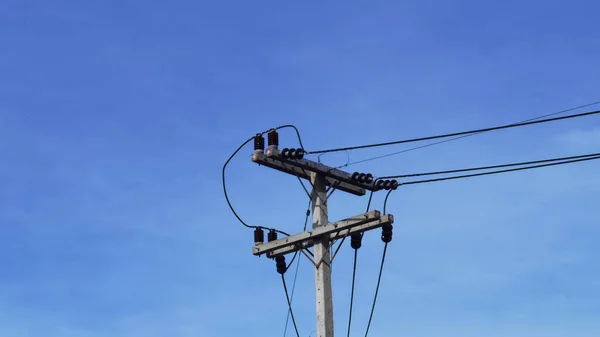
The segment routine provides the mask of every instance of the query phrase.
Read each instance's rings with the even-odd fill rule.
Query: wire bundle
[[[260,133],[244,142],[229,158],[223,166],[222,175],[223,189],[226,201],[233,214],[243,226],[259,230],[263,228],[289,236],[286,232],[272,228],[250,225],[243,221],[234,209],[228,197],[225,179],[225,171],[227,166],[234,157],[245,145],[268,132],[284,128],[294,128],[301,148],[284,151],[288,156],[295,157],[302,155],[322,155],[326,153],[381,147],[409,143],[439,139],[445,139],[440,141],[353,162],[348,162],[338,168],[383,158],[436,145],[487,132],[518,127],[554,122],[600,114],[600,110],[581,113],[558,117],[546,118],[556,115],[593,105],[600,104],[600,101],[552,113],[515,123],[491,127],[402,140],[313,151],[308,151],[304,148],[298,129],[292,125],[285,125]],[[600,152],[571,156],[483,166],[436,171],[405,174],[390,175],[377,178],[378,180],[387,179],[403,179],[430,176],[440,176],[442,177],[402,181],[398,182],[398,186],[411,185],[460,179],[519,171],[595,160],[600,158]],[[349,317],[347,335],[350,336],[355,280],[357,265],[358,248],[360,248],[363,234],[352,236],[351,245],[355,249],[353,267]],[[293,296],[298,270],[297,264],[294,279],[294,285],[290,297],[285,281],[284,274],[297,257],[297,252],[287,266],[279,267],[288,305],[288,319],[291,315],[297,337],[299,335],[292,309]],[[365,334],[366,337],[369,332],[381,281],[384,263],[388,244],[391,239],[391,228],[389,228],[389,240],[385,240],[380,269],[368,323]],[[390,189],[385,198],[383,206],[383,213],[386,214],[387,202],[390,195],[395,189]],[[372,199],[373,194],[371,192],[367,208],[368,213]],[[303,228],[306,229],[309,211],[307,212]],[[302,184],[305,191],[311,197],[306,187]],[[287,329],[288,320],[286,319],[285,337]],[[301,177],[297,179],[302,183]],[[363,175],[366,180],[367,175]]]

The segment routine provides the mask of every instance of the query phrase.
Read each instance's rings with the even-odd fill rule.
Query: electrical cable
[[[244,221],[241,218],[235,210],[228,196],[226,184],[226,178],[225,174],[227,166],[239,151],[251,141],[253,140],[253,136],[239,146],[228,159],[223,166],[222,171],[222,184],[225,198],[228,205],[230,209],[234,215],[243,226],[254,229],[259,228],[264,228],[269,230],[273,230],[284,235],[289,236],[290,234],[280,230],[272,228],[261,226],[249,225]],[[259,133],[262,135],[269,132],[271,130],[277,130],[287,128],[293,128],[295,131],[298,138],[299,144],[304,151],[304,149],[299,130],[295,126],[290,124],[291,125],[284,125]]]
[[[352,278],[351,289],[351,293],[349,313],[348,326],[347,335],[348,337],[350,336],[352,316],[353,309],[353,305],[355,286],[356,269],[357,263],[357,257],[358,249],[355,249],[354,252],[353,267]],[[371,191],[368,202],[366,210],[366,213],[369,212],[370,207],[373,195],[373,191]],[[360,235],[361,241],[364,234],[364,232],[363,231]]]
[[[348,324],[347,337],[350,337],[351,326],[352,316],[353,304],[355,285],[356,268],[357,264],[357,256],[358,250],[356,249],[354,250],[353,269],[352,277],[351,292],[349,315]]]
[[[284,274],[281,274],[281,277],[285,293],[289,309],[289,312],[291,316],[293,324],[297,337],[300,337],[293,312],[292,310],[290,298],[288,292],[286,283],[285,279]]]
[[[381,280],[384,264],[385,259],[388,245],[387,241],[384,246],[384,247],[381,264],[380,267],[378,279],[376,288],[373,302],[369,319],[367,327],[365,334],[365,337],[367,337],[370,328],[377,298]]]
[[[288,125],[284,125],[265,131],[259,134],[263,135],[271,131],[272,130],[278,130],[286,128],[291,128],[295,130],[299,143],[300,147],[306,152],[306,151],[303,145],[300,133],[297,127],[293,125],[289,124]]]
[[[344,151],[378,147],[415,142],[444,138],[469,134],[485,132],[497,130],[517,127],[563,120],[599,114],[600,114],[600,110],[594,111],[577,114],[551,118],[520,123],[504,125],[479,129],[451,133],[439,135],[416,138],[381,143],[377,143],[364,145],[330,149],[306,152],[312,154],[326,153]]]
[[[432,179],[411,181],[407,182],[399,183],[399,185],[406,185],[426,183],[458,179],[480,176],[491,175],[502,173],[518,171],[532,169],[537,168],[554,166],[567,164],[571,163],[587,161],[591,160],[600,159],[600,155],[595,157],[589,157],[580,159],[564,161],[546,164],[528,166],[519,168],[510,169],[494,171],[473,174],[445,177]]]
[[[292,287],[291,295],[290,299],[290,303],[293,302],[293,298],[294,296],[296,283],[299,270],[300,260],[302,259],[298,259],[296,266]],[[310,208],[311,202],[310,199],[307,208],[305,220],[304,225],[303,232],[306,231],[307,226],[310,213]],[[287,315],[286,320],[284,331],[284,337],[286,336],[288,327],[291,310],[289,310]],[[289,264],[286,268],[286,271],[290,267],[296,258],[298,254],[298,251],[296,251],[292,259]]]
[[[443,140],[428,144],[423,145],[402,150],[382,155],[372,157],[352,162],[349,162],[344,165],[337,167],[338,169],[341,168],[361,163],[367,162],[392,156],[404,153],[437,145],[480,134],[487,131],[482,131],[459,136],[452,138]],[[571,108],[547,114],[533,118],[524,120],[514,123],[515,124],[523,123],[540,119],[560,114],[595,105],[600,104],[600,101],[594,102]]]
[[[497,165],[476,167],[470,168],[441,171],[430,172],[398,175],[381,177],[378,179],[383,179],[402,178],[444,174],[465,172],[492,169],[507,167],[518,166],[550,162],[561,161],[591,157],[600,156],[600,153],[596,153],[592,154],[589,154],[558,158],[547,159],[531,161]]]

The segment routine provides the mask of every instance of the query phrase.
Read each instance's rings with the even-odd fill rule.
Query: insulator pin
[[[283,274],[287,271],[287,267],[285,261],[285,256],[281,255],[282,256],[278,256],[275,258],[277,271],[278,273]]]
[[[254,138],[254,150],[257,151],[264,152],[265,146],[265,141],[264,137],[260,134],[256,134]]]
[[[260,227],[259,227],[254,230],[254,239],[255,245],[259,245],[264,243],[264,230]]]
[[[392,235],[393,225],[388,223],[382,226],[382,234],[381,238],[383,242],[387,243],[391,242],[392,238]]]
[[[277,131],[273,129],[268,134],[268,145],[277,147],[279,144],[279,140],[278,133]]]
[[[362,236],[360,233],[356,233],[351,235],[351,247],[355,250],[360,248],[362,244]]]
[[[268,242],[269,242],[277,240],[277,232],[274,230],[272,229],[268,232],[267,237]]]

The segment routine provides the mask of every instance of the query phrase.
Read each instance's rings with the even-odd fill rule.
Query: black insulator
[[[373,181],[373,175],[369,173],[365,175],[365,181],[367,184],[371,184]]]
[[[351,247],[354,249],[358,249],[361,247],[362,243],[362,238],[361,234],[357,233],[351,235]]]
[[[396,190],[399,186],[399,184],[397,180],[391,180],[391,188],[392,190]]]
[[[382,226],[382,234],[381,238],[383,242],[387,243],[391,241],[392,239],[392,235],[393,225],[388,223]]]
[[[285,261],[285,256],[278,256],[275,258],[276,264],[277,272],[281,274],[283,274],[286,272],[287,268]]]
[[[300,148],[301,149],[297,149],[295,153],[295,158],[298,159],[303,159],[303,158],[305,154],[305,153],[304,149]]]
[[[264,141],[265,141],[263,136],[260,134],[256,134],[254,138],[254,150],[260,150],[264,151],[265,145]]]
[[[351,177],[351,178],[353,181],[357,181],[360,175],[360,173],[358,172],[354,172]]]
[[[267,236],[268,242],[274,241],[277,240],[277,232],[275,230],[271,229],[268,234]]]
[[[271,146],[277,146],[279,145],[279,141],[278,134],[276,130],[271,130],[268,134],[268,145]]]
[[[385,188],[384,187],[385,181],[383,180],[378,180],[375,185],[376,185],[377,190],[381,190]]]
[[[260,227],[259,227],[254,230],[254,240],[255,244],[263,244],[264,242],[264,230]]]
[[[386,190],[390,190],[391,188],[391,182],[388,180],[387,179],[384,183],[384,189]]]
[[[366,177],[365,173],[361,173],[358,178],[358,181],[361,183],[365,183],[366,179]]]
[[[291,150],[292,149],[284,148],[281,152],[281,156],[284,158],[288,158],[289,154]]]
[[[296,153],[297,150],[293,148],[291,149],[290,149],[288,153],[288,157],[291,159],[295,159]]]
[[[392,241],[392,235],[391,233],[389,234],[382,234],[381,238],[383,242],[388,243]]]

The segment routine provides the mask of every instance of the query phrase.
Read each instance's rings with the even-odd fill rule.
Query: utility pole
[[[334,336],[333,315],[333,305],[331,279],[331,273],[330,242],[328,237],[324,236],[317,239],[313,249],[314,257],[315,261],[321,261],[323,262],[315,267],[316,303],[317,329],[317,336]],[[313,229],[324,228],[328,223],[327,198],[325,178],[321,173],[313,172],[311,178],[313,187],[312,198]]]
[[[299,251],[312,262],[315,268],[316,312],[317,337],[334,337],[333,304],[331,278],[331,265],[337,253],[331,254],[332,243],[339,239],[344,240],[349,236],[392,224],[394,220],[392,215],[382,214],[376,210],[357,215],[353,217],[332,223],[328,222],[327,188],[338,189],[359,196],[365,195],[367,190],[373,191],[395,189],[399,186],[396,181],[375,180],[371,174],[360,173],[356,172],[352,174],[312,161],[303,158],[304,153],[303,149],[278,149],[279,141],[276,130],[271,130],[268,134],[268,149],[264,151],[264,139],[261,134],[254,136],[254,152],[252,156],[252,161],[260,165],[269,167],[310,181],[312,186],[311,194],[313,221],[312,229],[279,239],[271,239],[270,234],[268,243],[256,241],[256,237],[264,237],[264,235],[255,236],[255,244],[252,250],[252,254],[258,256],[265,254],[268,258],[277,258],[283,255]]]

